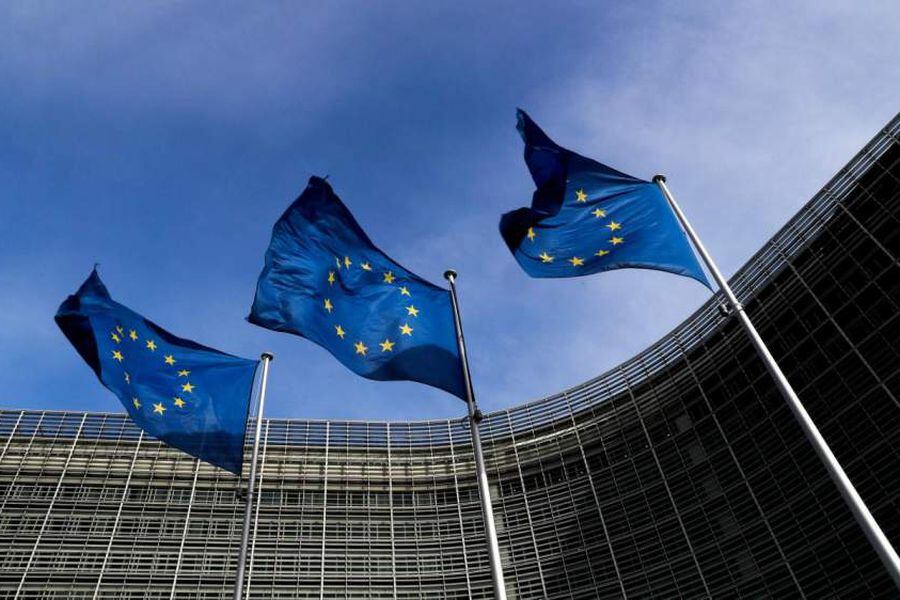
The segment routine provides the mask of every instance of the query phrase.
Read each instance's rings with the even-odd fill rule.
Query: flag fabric
[[[149,435],[204,461],[240,475],[242,470],[245,431],[257,362],[229,355],[175,336],[126,307],[112,300],[95,269],[77,291],[62,303],[55,317],[56,323],[103,384],[118,397],[135,423]]]
[[[465,390],[449,292],[415,275],[387,256],[373,244],[328,183],[322,178],[312,177],[304,191],[275,224],[249,317],[251,323],[277,331],[293,333],[319,344],[353,372],[372,380],[410,380],[433,386],[465,399]]]
[[[643,268],[660,270],[690,277],[712,288],[672,210],[657,184],[630,176],[557,145],[520,109],[517,127],[525,143],[524,157],[536,186],[531,207],[518,209],[503,215],[500,222],[501,235],[520,266],[532,277],[577,277],[622,268]]]

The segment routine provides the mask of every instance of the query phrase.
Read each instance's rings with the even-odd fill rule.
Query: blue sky
[[[118,400],[102,387],[56,328],[51,316],[97,261],[113,297],[181,336],[248,358],[274,350],[267,414],[274,416],[396,420],[461,416],[465,406],[445,393],[412,383],[369,382],[350,373],[322,349],[302,339],[257,328],[245,322],[272,225],[313,174],[326,176],[377,245],[402,264],[437,283],[448,266],[460,271],[459,290],[477,395],[484,410],[498,410],[572,386],[617,365],[666,333],[707,299],[705,288],[686,278],[646,271],[623,271],[571,280],[531,280],[520,271],[496,231],[500,213],[529,203],[532,189],[515,128],[515,107],[522,106],[561,144],[642,178],[665,171],[671,188],[726,274],[731,275],[900,108],[900,5],[891,2],[727,3],[391,3],[64,3],[24,1],[0,6],[0,407],[120,411]]]

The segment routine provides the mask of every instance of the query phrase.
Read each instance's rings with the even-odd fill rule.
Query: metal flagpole
[[[447,270],[444,274],[450,285],[450,292],[457,338],[457,342],[463,369],[463,375],[466,389],[468,412],[479,489],[486,531],[495,600],[507,600],[503,571],[500,557],[498,540],[493,513],[492,504],[482,449],[479,427],[483,415],[477,408],[470,374],[455,285],[457,274],[454,270]]]
[[[233,600],[241,600],[243,592],[243,587],[250,527],[256,475],[257,460],[263,415],[269,365],[274,358],[273,353],[265,352],[260,355],[263,362],[263,371],[260,384],[259,401],[256,420],[253,446],[242,534],[237,569]]]
[[[665,175],[655,175],[653,180],[660,188],[701,257],[734,310],[757,351],[800,425],[866,536],[896,584],[900,589],[900,559],[829,447],[795,392],[763,341],[735,295],[666,186]]]

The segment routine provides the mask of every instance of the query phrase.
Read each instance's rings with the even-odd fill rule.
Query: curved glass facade
[[[558,395],[486,416],[482,426],[509,599],[565,598],[896,597],[896,591],[737,324],[711,301],[654,346],[600,377]],[[233,477],[141,436],[124,415],[3,410],[0,419],[0,598],[231,598],[243,502]],[[248,582],[250,598],[490,598],[490,576],[467,424],[460,420],[412,423],[322,422],[271,419],[264,422],[261,477]],[[898,116],[731,280],[738,294],[832,448],[894,545],[900,544],[900,120]]]

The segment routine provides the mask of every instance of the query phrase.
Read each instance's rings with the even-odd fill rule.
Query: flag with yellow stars
[[[661,270],[690,277],[709,287],[709,282],[673,212],[657,184],[635,178],[559,146],[540,129],[523,110],[518,110],[518,128],[525,143],[525,160],[536,186],[531,207],[521,208],[503,215],[500,222],[501,235],[520,266],[532,277],[574,277],[623,268],[643,268]]]
[[[248,321],[260,326],[305,337],[328,350],[344,365],[361,376],[376,380],[410,380],[433,386],[465,399],[465,391],[449,292],[413,274],[387,256],[372,243],[324,178],[312,177],[304,191],[275,224]]]
[[[242,469],[245,430],[257,362],[229,355],[177,337],[112,299],[95,269],[77,292],[62,303],[55,317],[58,326],[104,385],[118,397],[135,423],[148,434],[193,456],[239,475]]]

